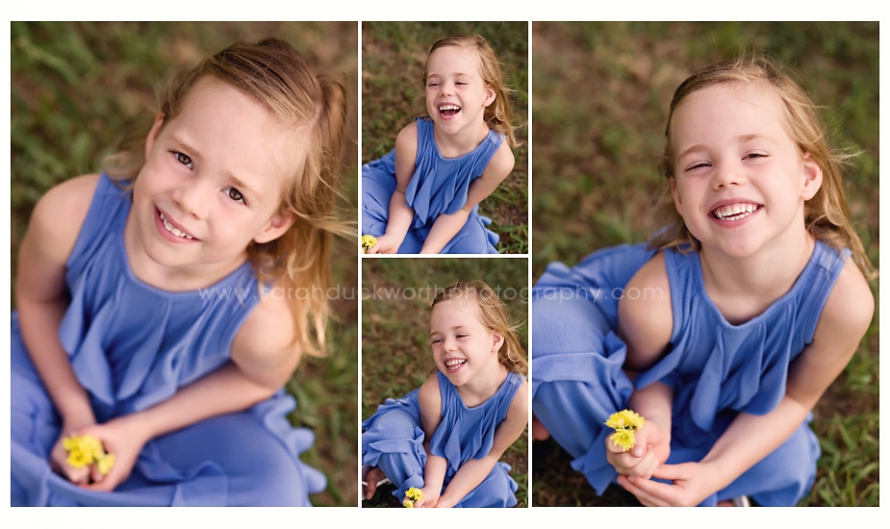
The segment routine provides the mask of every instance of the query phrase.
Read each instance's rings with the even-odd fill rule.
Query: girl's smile
[[[177,223],[167,218],[161,210],[157,209],[157,226],[159,233],[170,241],[178,243],[194,243],[200,240],[193,236]]]

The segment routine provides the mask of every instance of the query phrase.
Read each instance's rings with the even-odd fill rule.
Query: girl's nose
[[[721,188],[740,185],[744,183],[746,179],[743,167],[737,164],[724,163],[717,166],[713,173],[712,185],[715,190]]]
[[[182,212],[187,215],[197,219],[202,219],[206,218],[208,208],[207,191],[196,176],[186,182],[182,182],[180,186],[173,191],[172,197]]]
[[[445,338],[443,342],[443,349],[446,351],[454,351],[456,348],[456,341],[452,338]]]
[[[453,95],[454,91],[454,87],[453,83],[447,82],[442,82],[440,86],[440,93],[443,95]]]

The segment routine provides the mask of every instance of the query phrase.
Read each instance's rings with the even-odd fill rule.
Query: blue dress
[[[407,205],[415,211],[413,223],[397,253],[419,253],[437,217],[441,214],[452,214],[460,210],[466,204],[470,183],[482,174],[494,154],[503,142],[504,137],[492,129],[476,149],[458,158],[445,158],[441,156],[433,136],[434,123],[426,118],[416,118],[418,144],[414,173],[406,190]],[[370,162],[362,167],[362,233],[379,237],[385,233],[388,220],[390,200],[396,188],[395,154],[395,149],[383,158]],[[495,247],[499,239],[498,235],[486,228],[491,220],[478,214],[478,204],[472,211],[463,227],[443,249],[440,253],[463,254],[497,254]]]
[[[825,302],[849,255],[817,242],[813,254],[791,290],[756,317],[740,325],[729,324],[706,294],[699,253],[664,250],[674,322],[667,353],[636,380],[640,388],[659,380],[674,389],[670,464],[701,460],[740,412],[762,415],[774,410],[784,395],[789,365],[811,341]],[[533,290],[533,413],[574,458],[572,466],[583,474],[600,495],[618,475],[606,459],[605,439],[614,431],[602,425],[611,414],[626,407],[634,386],[622,370],[627,346],[615,335],[618,302],[629,279],[655,254],[641,245],[610,248],[590,255],[572,269],[556,262],[550,265]],[[820,447],[806,421],[781,446],[723,490],[705,500],[701,505],[714,505],[718,501],[748,494],[763,506],[795,506],[813,484]]]
[[[90,208],[67,265],[66,279],[71,301],[58,332],[77,378],[88,393],[98,423],[146,409],[173,396],[176,391],[228,363],[231,344],[238,329],[259,300],[256,277],[247,263],[212,287],[197,291],[167,292],[145,284],[133,275],[128,262],[122,235],[132,200],[104,175],[99,180]],[[11,472],[11,504],[36,506],[285,505],[309,505],[307,494],[325,488],[325,476],[300,461],[297,456],[311,446],[314,434],[306,428],[294,429],[285,417],[295,406],[295,400],[283,391],[246,411],[212,418],[147,442],[129,478],[112,493],[81,489],[49,469],[49,454],[62,429],[60,419],[30,359],[20,333],[17,314],[13,312],[11,350]]]
[[[523,380],[521,376],[511,372],[493,397],[476,407],[468,408],[446,376],[437,371],[442,404],[442,419],[430,442],[430,453],[447,459],[448,464],[442,491],[446,488],[462,465],[471,459],[481,459],[492,450],[496,428],[505,420],[512,401]],[[424,438],[418,402],[418,388],[399,400],[387,399],[372,417],[363,422],[362,447],[362,464],[380,468],[397,488],[392,494],[401,500],[410,487],[424,487],[423,471],[427,456],[423,446]],[[482,483],[464,497],[455,507],[513,507],[517,502],[515,495],[518,486],[508,473],[511,468],[507,463],[498,462]]]

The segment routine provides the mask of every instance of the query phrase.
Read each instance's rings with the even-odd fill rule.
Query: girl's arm
[[[741,413],[700,463],[665,465],[655,472],[655,477],[673,480],[673,485],[638,479],[618,481],[647,505],[696,505],[709,495],[723,489],[785,442],[802,423],[829,385],[842,371],[856,350],[872,319],[874,308],[874,301],[866,281],[853,262],[849,260],[826,301],[812,342],[790,366],[785,396],[774,410],[762,416]]]
[[[427,459],[424,469],[424,485],[423,490],[424,496],[422,500],[415,503],[415,507],[421,507],[431,508],[437,505],[447,469],[447,460],[441,456],[433,455],[430,450],[430,442],[441,421],[441,396],[437,374],[433,373],[421,386],[418,397],[421,419],[424,432],[424,445],[427,455]]]
[[[487,455],[480,459],[471,459],[461,466],[438,501],[437,507],[452,507],[461,501],[466,495],[477,487],[487,477],[507,448],[513,444],[525,430],[528,424],[528,384],[524,381],[516,393],[509,409],[505,420],[497,428],[491,450]]]
[[[68,304],[65,282],[66,265],[89,209],[99,176],[94,174],[73,178],[50,189],[37,203],[20,247],[15,296],[22,336],[32,362],[62,421],[61,436],[52,450],[50,462],[54,469],[75,483],[87,482],[89,478],[88,469],[75,469],[66,463],[67,455],[61,444],[61,439],[75,429],[94,424],[95,419],[88,395],[77,379],[59,337],[59,329]]]
[[[391,198],[389,206],[388,220],[385,234],[377,239],[376,245],[368,250],[369,254],[382,253],[396,253],[412,224],[414,217],[414,210],[407,205],[405,192],[414,173],[417,150],[417,131],[416,122],[413,122],[400,131],[396,139],[395,154],[396,178],[397,182],[396,189]]]
[[[464,226],[469,215],[475,206],[490,195],[510,173],[514,167],[515,159],[507,143],[502,143],[489,162],[482,175],[471,183],[468,190],[467,202],[460,210],[452,214],[442,214],[437,217],[421,250],[420,254],[438,254]]]
[[[643,292],[645,296],[628,296],[620,298],[618,314],[618,334],[627,344],[626,370],[633,379],[636,372],[651,367],[663,354],[671,338],[673,322],[670,289],[662,253],[658,253],[637,272],[625,288],[625,292]],[[607,458],[620,474],[649,478],[660,464],[666,461],[670,453],[670,442],[672,419],[672,389],[663,383],[655,382],[640,390],[635,390],[630,399],[629,406],[646,419],[645,426],[635,434],[637,443],[631,451],[625,452],[607,438]]]
[[[167,400],[145,410],[115,419],[107,423],[82,429],[78,434],[92,434],[102,440],[108,452],[115,454],[116,460],[109,474],[88,488],[96,490],[110,491],[127,478],[144,444],[153,438],[179,429],[214,416],[241,411],[272,396],[286,383],[299,363],[300,355],[299,348],[290,343],[294,336],[293,324],[287,301],[269,296],[261,301],[244,322],[233,340],[231,351],[232,362],[189,385],[181,388]]]

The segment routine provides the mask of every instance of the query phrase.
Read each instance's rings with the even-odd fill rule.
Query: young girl
[[[363,423],[362,463],[366,468],[366,500],[373,496],[378,482],[385,477],[397,486],[393,493],[401,502],[410,488],[422,489],[423,497],[413,507],[510,507],[516,504],[517,483],[507,474],[511,466],[498,461],[504,451],[518,439],[527,425],[527,363],[513,326],[508,323],[504,305],[491,288],[481,281],[457,283],[440,292],[433,301],[430,319],[430,338],[436,370],[421,387],[398,400],[388,399],[373,416]]]
[[[435,42],[428,56],[424,78],[426,86],[426,116],[417,118],[399,132],[394,150],[384,157],[362,167],[362,233],[377,237],[377,243],[366,253],[461,253],[466,254],[497,253],[498,235],[486,228],[490,220],[478,214],[478,204],[493,192],[514,168],[514,157],[510,147],[517,146],[511,123],[512,115],[499,63],[489,44],[480,35],[448,37]]]
[[[813,485],[820,445],[808,425],[809,413],[852,356],[872,319],[874,301],[865,278],[875,274],[850,223],[839,167],[840,157],[830,150],[809,98],[793,81],[767,60],[740,60],[708,66],[682,83],[671,102],[663,167],[669,190],[662,205],[666,221],[650,242],[651,251],[641,246],[611,248],[591,255],[573,269],[551,264],[533,293],[534,357],[533,406],[536,439],[551,435],[576,458],[572,463],[600,493],[615,481],[647,505],[714,505],[750,496],[762,505],[795,505]],[[610,439],[613,430],[603,425],[611,413],[630,407],[646,419],[633,448],[626,452]]]
[[[286,43],[272,38],[255,44],[234,44],[175,78],[160,100],[160,110],[140,152],[125,152],[113,157],[106,173],[80,176],[54,187],[38,202],[21,246],[12,331],[12,505],[309,505],[307,494],[325,488],[325,477],[297,459],[312,443],[312,431],[292,428],[285,416],[296,404],[282,389],[304,354],[319,354],[324,346],[326,299],[285,295],[300,289],[326,288],[330,280],[328,257],[331,231],[342,230],[331,216],[345,117],[345,90],[342,82],[316,74],[306,60]],[[107,475],[94,465],[78,468],[69,464],[64,438],[94,435],[116,459]]]

